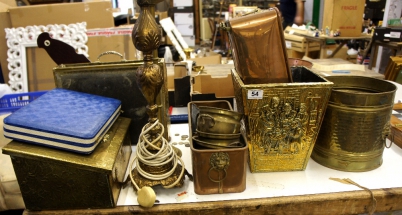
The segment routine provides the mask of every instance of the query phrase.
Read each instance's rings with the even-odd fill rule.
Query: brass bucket
[[[392,112],[395,94],[397,87],[393,84],[386,81],[373,78],[357,76],[331,76],[326,78],[334,83],[330,98],[316,143],[312,153],[312,159],[324,166],[341,171],[359,172],[372,170],[378,168],[382,163],[382,156],[385,145],[386,138],[390,131],[390,126],[389,122]]]

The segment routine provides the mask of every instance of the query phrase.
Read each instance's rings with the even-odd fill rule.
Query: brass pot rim
[[[198,134],[200,136],[213,139],[233,139],[238,138],[242,135],[241,134],[240,132],[235,134],[220,134],[204,132],[200,131],[197,128],[196,131]]]
[[[207,112],[215,114],[219,114],[232,117],[236,120],[240,121],[242,118],[243,116],[244,115],[238,112],[226,109],[219,108],[207,106],[199,106],[198,109],[199,109],[199,113],[202,113],[203,111],[207,111]]]
[[[334,83],[331,93],[338,93],[354,95],[356,94],[361,95],[367,94],[368,95],[377,95],[381,93],[392,93],[397,90],[396,86],[390,82],[383,80],[375,78],[362,76],[329,76],[325,78]],[[360,92],[356,92],[340,91],[340,89],[349,89],[360,90]]]
[[[219,139],[221,140],[215,139],[207,138],[195,135],[195,136],[192,137],[193,141],[194,141],[198,144],[205,147],[218,149],[221,148],[240,148],[245,146],[245,144],[241,142],[241,138],[240,137],[233,139]]]
[[[394,99],[394,94],[398,88],[390,82],[376,78],[360,76],[331,76],[325,78],[334,83],[329,101],[330,104],[340,104],[348,106],[363,107],[367,107],[374,106],[376,107],[393,105]]]

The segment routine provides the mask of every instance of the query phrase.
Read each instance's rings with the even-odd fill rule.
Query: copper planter
[[[208,106],[233,110],[229,102],[217,100],[218,101],[200,102],[191,102],[188,104],[190,137],[190,142],[193,171],[194,181],[194,190],[198,195],[207,194],[230,193],[241,192],[246,189],[246,181],[248,146],[242,135],[240,141],[243,143],[241,147],[229,148],[219,148],[217,149],[207,148],[202,145],[196,143],[193,139],[194,135],[196,135],[196,121],[198,113],[196,108],[199,106]]]

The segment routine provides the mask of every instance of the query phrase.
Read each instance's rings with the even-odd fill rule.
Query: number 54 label
[[[252,90],[248,90],[248,96],[247,94],[248,99],[262,99],[263,97],[263,90],[258,89],[254,89]]]

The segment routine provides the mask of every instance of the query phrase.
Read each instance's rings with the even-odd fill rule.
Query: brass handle
[[[200,114],[199,117],[204,121],[204,125],[205,123],[204,116],[206,118],[210,118],[211,119],[211,123],[209,125],[210,128],[214,126],[215,125],[215,121],[213,117],[211,115],[207,114]]]
[[[123,61],[127,61],[124,57],[123,55],[118,52],[114,51],[108,51],[101,53],[98,57],[96,62],[100,62],[100,58],[103,56],[111,54],[120,56],[122,62]]]
[[[385,148],[391,148],[391,147],[394,142],[394,135],[391,131],[391,133],[390,136],[391,134],[390,139],[390,143],[388,146],[386,143],[386,139],[384,140],[384,144]]]

